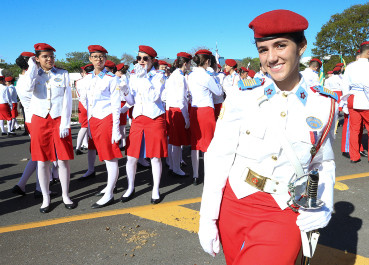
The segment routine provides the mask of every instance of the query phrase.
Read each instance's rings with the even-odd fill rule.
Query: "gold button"
[[[277,160],[277,156],[273,155],[271,158],[275,161]]]
[[[248,131],[247,129],[246,134],[248,134],[249,136],[250,132],[249,129]]]
[[[283,117],[287,116],[286,115],[286,113],[285,112],[281,112],[280,116]]]
[[[50,108],[47,109],[50,110]]]
[[[49,101],[52,99],[48,98]]]
[[[282,95],[283,97],[287,97],[289,95],[287,93],[283,92]]]

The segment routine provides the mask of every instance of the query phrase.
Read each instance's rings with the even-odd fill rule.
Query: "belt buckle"
[[[264,188],[267,178],[258,174],[250,169],[248,173],[245,181],[252,186],[258,189],[259,190],[264,191]]]

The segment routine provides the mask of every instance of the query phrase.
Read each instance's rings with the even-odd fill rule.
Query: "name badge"
[[[59,78],[55,78],[54,81],[57,82],[61,82],[63,80]]]
[[[316,130],[321,128],[323,124],[321,120],[315,117],[309,116],[311,117],[307,117],[306,120],[307,123],[311,128]]]

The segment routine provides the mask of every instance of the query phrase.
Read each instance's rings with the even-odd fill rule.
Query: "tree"
[[[134,56],[131,55],[126,53],[123,53],[121,57],[121,62],[125,64],[125,65],[129,65],[135,60]]]
[[[238,68],[242,67],[246,67],[246,68],[254,70],[256,72],[260,71],[260,62],[259,58],[255,58],[247,57],[238,62]]]
[[[190,51],[187,52],[190,54],[193,56],[194,56],[196,52],[202,49],[205,49],[210,51],[213,50],[205,46],[195,46],[197,47],[193,47]]]
[[[22,72],[21,70],[16,64],[0,63],[0,69],[3,69],[1,74],[4,76],[13,76],[14,78],[18,77],[21,72]]]
[[[365,4],[352,6],[341,13],[333,15],[327,23],[322,26],[316,37],[316,41],[313,46],[317,47],[311,50],[314,56],[322,58],[327,55],[341,54],[345,56],[352,56],[354,57],[361,43],[365,41],[369,33],[369,2]]]
[[[71,62],[75,61],[79,61],[83,63],[85,65],[90,63],[89,60],[89,53],[87,52],[71,52],[66,54],[66,61],[70,63]]]
[[[115,64],[119,64],[121,62],[121,58],[120,60],[117,56],[111,55],[107,55],[107,60],[113,61]]]

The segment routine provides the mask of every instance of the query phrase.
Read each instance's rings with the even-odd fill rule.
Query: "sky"
[[[0,21],[3,35],[0,40],[0,58],[12,64],[22,51],[34,51],[33,45],[42,42],[52,45],[56,50],[56,59],[64,59],[66,53],[76,51],[87,51],[88,45],[97,44],[104,46],[110,54],[120,57],[124,52],[136,56],[139,45],[149,45],[156,50],[160,59],[169,58],[175,58],[177,53],[183,51],[188,52],[199,46],[206,46],[214,52],[217,44],[220,56],[227,58],[241,59],[247,57],[253,58],[258,56],[253,40],[253,32],[247,25],[257,16],[265,12],[277,9],[287,9],[303,15],[309,22],[309,28],[304,32],[309,44],[304,56],[311,56],[311,50],[317,34],[323,25],[328,22],[331,16],[342,12],[354,4],[366,4],[368,0],[318,0],[302,1],[290,0],[278,1],[274,0],[254,1],[243,0],[219,1],[184,0],[180,1],[160,0],[153,1],[143,0],[138,1],[114,0],[109,1],[85,0],[57,0],[48,2],[36,0],[8,0],[1,10]]]

